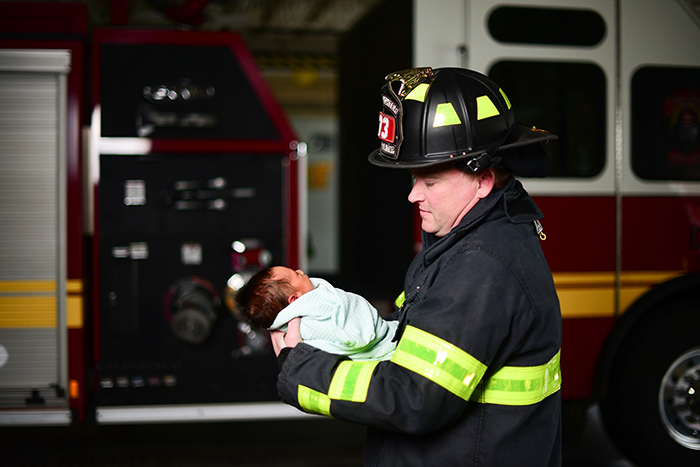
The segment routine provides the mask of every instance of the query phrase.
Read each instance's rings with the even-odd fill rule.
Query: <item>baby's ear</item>
[[[288,304],[290,304],[292,303],[298,298],[302,295],[299,291],[297,291],[288,296]]]

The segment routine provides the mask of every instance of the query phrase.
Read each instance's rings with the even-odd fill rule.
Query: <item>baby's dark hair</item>
[[[288,298],[294,291],[290,284],[284,279],[273,280],[272,268],[268,268],[258,272],[237,292],[235,297],[237,313],[241,320],[257,328],[269,328],[280,311],[288,305]]]

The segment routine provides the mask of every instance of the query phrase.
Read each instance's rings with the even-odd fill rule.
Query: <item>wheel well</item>
[[[631,305],[615,324],[611,332],[607,337],[599,357],[593,384],[592,393],[593,400],[599,400],[607,395],[609,377],[617,355],[629,335],[640,321],[649,316],[660,311],[663,304],[671,300],[683,300],[694,296],[700,298],[700,272],[675,278],[655,286]]]

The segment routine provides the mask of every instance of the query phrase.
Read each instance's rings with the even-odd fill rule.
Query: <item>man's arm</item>
[[[492,277],[478,266],[495,259],[477,253],[468,267],[455,265],[442,271],[439,286],[433,285],[426,296],[412,304],[408,314],[410,319],[391,361],[353,361],[341,356],[321,351],[304,343],[298,344],[290,350],[282,366],[278,380],[278,392],[283,401],[308,412],[318,413],[338,419],[406,433],[423,433],[433,431],[454,423],[463,413],[473,392],[508,335],[512,318],[507,311],[517,309],[512,291],[520,288],[516,280]],[[287,337],[277,335],[274,340],[280,348],[299,341],[288,333]],[[465,284],[470,284],[469,293],[451,293],[464,289]]]

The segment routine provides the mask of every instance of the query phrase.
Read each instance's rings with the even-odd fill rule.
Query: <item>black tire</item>
[[[675,466],[700,467],[700,296],[685,296],[668,300],[641,319],[629,333],[615,359],[609,381],[607,394],[600,404],[604,424],[610,437],[623,454],[640,467]]]

